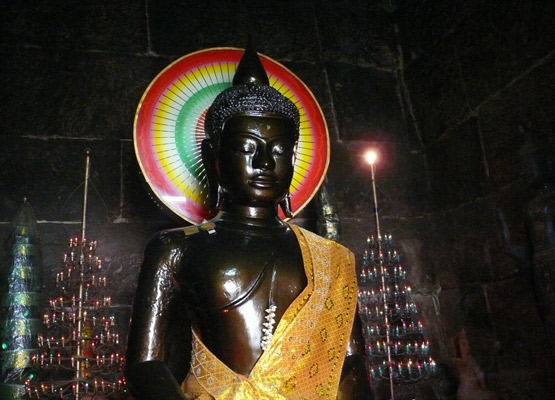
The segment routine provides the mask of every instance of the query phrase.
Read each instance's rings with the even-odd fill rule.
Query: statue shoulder
[[[164,230],[158,232],[150,239],[145,248],[143,266],[159,267],[163,265],[177,267],[184,254],[190,246],[195,246],[195,242],[203,237],[212,233],[214,228],[214,224],[209,222],[203,224]]]
[[[215,228],[215,224],[211,222],[207,222],[202,224],[164,230],[157,232],[149,241],[147,245],[147,249],[166,248],[170,247],[173,248],[180,246],[186,245],[189,239],[201,233],[205,232],[209,234],[213,233]]]

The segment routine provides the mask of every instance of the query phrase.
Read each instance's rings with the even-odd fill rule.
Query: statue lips
[[[249,186],[259,189],[270,189],[279,183],[274,174],[258,174],[249,179],[248,182]]]

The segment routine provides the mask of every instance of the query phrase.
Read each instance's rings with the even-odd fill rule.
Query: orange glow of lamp
[[[134,135],[135,152],[141,169],[152,191],[163,204],[177,215],[191,223],[198,223],[213,217],[208,210],[208,184],[201,157],[200,144],[204,137],[204,118],[208,108],[219,93],[230,86],[243,50],[234,48],[212,48],[192,53],[175,61],[163,70],[150,84],[143,95],[135,116]],[[329,163],[329,135],[323,114],[313,95],[303,82],[285,67],[274,60],[261,54],[261,60],[269,77],[270,85],[295,103],[301,115],[300,135],[297,147],[293,180],[290,187],[293,215],[297,214],[312,198],[322,183]]]

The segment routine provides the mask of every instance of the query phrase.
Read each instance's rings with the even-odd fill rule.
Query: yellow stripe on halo
[[[157,109],[155,113],[156,114],[166,115],[168,118],[172,116],[175,120],[176,119],[178,115],[180,106],[166,97],[166,98],[157,103]]]
[[[236,70],[236,65],[228,63],[216,63],[210,66],[213,73],[216,78],[217,82],[223,83],[224,82],[231,82]]]
[[[186,170],[186,169],[181,160],[178,154],[177,156],[167,157],[159,161],[162,168],[168,177],[172,182],[180,175]]]
[[[301,154],[296,157],[295,164],[295,166],[305,170],[309,169],[311,164],[313,160],[312,157],[302,154]]]
[[[169,86],[167,91],[164,93],[163,100],[165,103],[177,105],[178,108],[184,104],[188,98],[187,93],[182,91],[183,84],[178,81],[174,81],[171,86]],[[160,103],[158,101],[158,106]]]
[[[189,89],[185,82],[184,82],[180,79],[176,79],[173,83],[172,87],[172,91],[178,93],[183,99],[178,102],[179,106],[179,108],[195,93]]]
[[[199,202],[199,194],[201,187],[193,176],[189,172],[186,167],[181,161],[177,153],[176,157],[172,157],[165,160],[160,161],[161,167],[168,178],[173,184],[179,192],[183,193],[186,197],[191,198],[194,202]]]
[[[163,117],[158,116],[154,116],[153,120],[153,124],[154,128],[153,137],[155,144],[157,139],[162,138],[169,138],[173,139],[174,135],[175,126],[175,122]]]
[[[184,75],[181,79],[181,80],[188,89],[191,92],[195,94],[204,86],[199,82],[199,80],[196,74],[197,70],[193,70]]]
[[[300,134],[303,135],[310,135],[312,130],[312,127],[306,116],[302,116],[304,117],[301,117],[299,129],[300,129]]]

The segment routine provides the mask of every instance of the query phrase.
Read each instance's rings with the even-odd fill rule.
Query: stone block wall
[[[514,260],[503,241],[502,222],[507,223],[513,246],[530,249],[527,210],[528,202],[538,194],[525,178],[523,161],[520,155],[525,144],[525,135],[519,126],[539,137],[554,138],[555,58],[554,34],[555,6],[549,1],[521,1],[497,2],[422,1],[401,4],[396,15],[402,52],[404,99],[410,112],[408,128],[418,137],[430,178],[430,236],[425,243],[426,259],[433,277],[441,288],[440,342],[444,347],[456,332],[464,327],[469,335],[471,351],[485,373],[488,387],[505,399],[542,399],[553,390],[553,362],[548,339],[554,333],[546,330],[539,313],[532,266],[529,259]],[[441,355],[453,354],[445,348]]]

